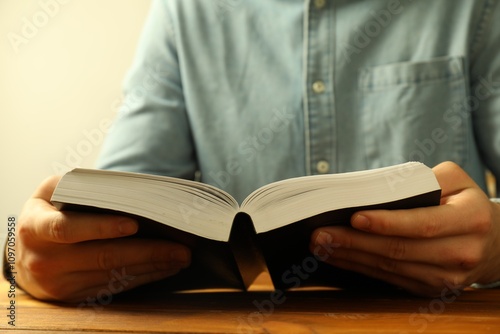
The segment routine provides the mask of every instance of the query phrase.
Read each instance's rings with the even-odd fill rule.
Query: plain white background
[[[150,4],[151,0],[0,0],[0,185],[0,237],[5,235],[8,215],[19,215],[23,204],[37,186],[45,177],[76,166],[93,167],[100,148],[101,138],[110,122],[115,117],[121,98],[121,85],[126,72],[131,64],[135,50]]]

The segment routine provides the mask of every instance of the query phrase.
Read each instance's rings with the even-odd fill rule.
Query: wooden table
[[[17,288],[15,300],[8,298],[9,284],[2,280],[0,284],[0,295],[1,315],[0,332],[41,333],[165,333],[340,333],[500,333],[500,289],[463,291],[459,296],[431,299],[418,298],[397,290],[367,291],[326,290],[320,291],[292,291],[280,296],[273,296],[268,292],[216,292],[173,294],[163,293],[150,287],[142,288],[106,299],[101,297],[101,303],[80,307],[56,303],[48,303],[34,300]],[[15,301],[15,327],[8,326],[10,299]]]

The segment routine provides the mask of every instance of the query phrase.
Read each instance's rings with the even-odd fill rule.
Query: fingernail
[[[323,246],[328,245],[332,242],[332,238],[331,234],[328,233],[323,231],[320,231],[316,237],[315,242],[316,246],[317,245]]]
[[[138,227],[136,222],[128,218],[124,218],[124,219],[120,221],[118,226],[119,232],[123,235],[129,235],[133,234],[137,232]]]
[[[371,223],[369,219],[365,216],[360,214],[357,214],[352,220],[352,226],[357,229],[368,231],[371,229]]]

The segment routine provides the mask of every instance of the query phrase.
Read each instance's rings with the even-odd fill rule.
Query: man
[[[500,7],[496,1],[410,1],[384,0],[362,1],[192,0],[154,1],[125,89],[126,100],[103,148],[98,167],[193,178],[199,173],[201,180],[227,190],[239,200],[259,186],[280,179],[302,175],[341,172],[379,167],[409,160],[419,160],[432,167],[443,190],[441,206],[412,210],[359,212],[350,219],[354,228],[324,227],[312,233],[311,247],[332,243],[339,245],[326,260],[329,264],[389,282],[419,295],[438,295],[476,283],[491,284],[500,280],[500,206],[487,198],[484,174],[487,168],[500,178]],[[75,301],[94,295],[109,283],[113,269],[120,268],[136,279],[129,281],[126,289],[171,276],[189,265],[191,253],[185,246],[160,240],[120,238],[137,232],[137,223],[124,217],[56,211],[48,201],[59,177],[52,177],[43,182],[26,205],[20,218],[18,284],[28,292],[40,299]]]

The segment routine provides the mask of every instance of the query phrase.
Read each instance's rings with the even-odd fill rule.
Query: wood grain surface
[[[285,293],[257,292],[213,292],[209,291],[177,294],[162,293],[160,283],[111,297],[102,293],[99,300],[94,296],[95,302],[78,305],[42,302],[34,299],[17,288],[15,299],[8,298],[9,283],[2,280],[0,284],[0,302],[2,310],[0,332],[13,332],[42,334],[51,333],[83,333],[87,334],[120,333],[336,333],[500,333],[500,289],[464,291],[456,295],[433,299],[416,297],[395,289],[369,290],[336,290],[292,291]],[[9,302],[15,300],[15,327],[8,325]]]

